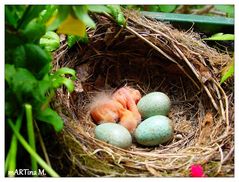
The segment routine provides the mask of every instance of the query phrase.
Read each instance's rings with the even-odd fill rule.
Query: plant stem
[[[17,149],[17,139],[15,135],[13,134],[11,141],[10,147],[5,161],[5,173],[6,175],[7,171],[15,171],[16,167],[16,163]],[[17,119],[16,124],[16,130],[19,131],[21,127],[22,123],[22,118],[23,114],[20,114]],[[15,175],[11,175],[11,172],[10,174],[9,172],[10,176],[14,176]]]
[[[50,167],[51,167],[51,165],[47,152],[43,139],[39,128],[36,121],[34,120],[35,127],[38,134],[39,141],[42,148],[43,153],[45,157],[45,160]]]
[[[25,104],[26,115],[27,123],[28,139],[28,141],[31,147],[34,151],[36,151],[35,140],[34,129],[33,125],[32,112],[32,106],[29,104]],[[34,157],[31,156],[31,160],[32,168],[33,171],[37,171],[38,170],[37,163]]]
[[[50,176],[55,177],[59,177],[59,176],[52,168],[48,166],[46,162],[34,151],[24,138],[17,130],[12,121],[9,118],[8,123],[9,125],[13,131],[15,135],[24,148],[25,148],[30,155],[35,158],[35,159],[41,167],[43,167]]]
[[[43,111],[48,107],[50,102],[55,95],[55,93],[53,89],[51,89],[49,95],[46,100],[44,104],[41,106],[41,110]]]

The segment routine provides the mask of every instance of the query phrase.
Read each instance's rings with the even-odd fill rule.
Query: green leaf
[[[67,43],[70,49],[77,41],[78,41],[84,44],[88,43],[89,41],[87,34],[86,33],[84,37],[83,37],[72,35],[68,35],[67,38]]]
[[[59,69],[54,73],[54,77],[63,76],[65,76],[67,74],[71,75],[74,80],[76,78],[75,73],[76,75],[76,71],[70,68],[64,67],[63,67]]]
[[[172,12],[176,9],[176,5],[159,5],[159,10],[162,12],[168,13]]]
[[[63,127],[63,120],[61,118],[57,113],[58,112],[53,111],[52,109],[48,107],[48,108],[44,109],[46,110],[40,111],[38,112],[36,118],[41,121],[43,121],[50,124],[54,127],[55,131],[60,132]]]
[[[15,29],[17,26],[18,22],[22,16],[26,8],[26,6],[24,5],[5,5],[5,17],[6,23],[14,27]]]
[[[24,44],[26,45],[22,45],[11,51],[7,53],[6,59],[6,63],[14,64],[17,67],[27,68],[29,70],[35,75],[37,79],[42,79],[45,74],[49,72],[51,64],[51,56],[48,51],[44,50],[39,46],[34,44]]]
[[[232,62],[232,63],[228,65],[228,67],[224,73],[223,72],[222,77],[220,81],[221,84],[225,82],[226,80],[232,76],[233,76],[234,72],[234,62]]]
[[[62,68],[58,70],[54,73],[51,75],[52,85],[53,83],[53,88],[58,88],[62,85],[65,85],[69,92],[72,92],[74,89],[74,83],[75,82],[71,81],[76,79],[75,73],[76,74],[75,70],[65,67]],[[66,78],[65,76],[67,75],[71,75],[71,78]]]
[[[43,80],[38,81],[37,87],[35,93],[33,95],[36,100],[42,103],[43,102],[46,100],[46,94],[51,87],[52,86],[51,84],[51,80],[49,79],[49,75],[47,74]]]
[[[69,48],[71,48],[76,42],[80,40],[80,36],[70,35],[68,35],[67,38],[67,43]]]
[[[120,5],[107,5],[107,6],[110,10],[112,15],[115,19],[118,24],[120,25],[124,25],[126,21],[122,12],[120,8]]]
[[[16,33],[13,33],[9,31],[6,28],[5,30],[5,54],[8,50],[9,52],[9,49],[16,48],[18,46],[20,46],[25,43],[23,39]]]
[[[26,67],[26,56],[25,47],[22,45],[18,47],[13,51],[15,52],[12,52],[11,59],[12,59],[15,66],[18,67],[24,67],[22,68]]]
[[[5,80],[10,84],[11,84],[13,76],[15,75],[16,71],[15,66],[14,65],[6,64],[5,65]]]
[[[111,12],[108,7],[107,7],[104,5],[87,5],[89,11],[99,13],[106,13],[104,12],[109,13]]]
[[[16,28],[18,19],[17,18],[14,13],[15,12],[11,11],[10,6],[5,6],[5,15],[6,23],[10,24],[11,25],[15,28]]]
[[[42,79],[44,75],[50,71],[51,57],[51,56],[47,51],[43,50],[40,46],[32,44],[27,44],[25,45],[24,45],[26,56],[26,65],[25,63],[26,68],[30,70],[38,79]]]
[[[74,89],[74,85],[73,81],[67,78],[61,77],[58,78],[53,81],[53,87],[58,88],[62,85],[65,85],[69,92],[72,92]]]
[[[57,29],[60,25],[67,17],[69,14],[71,10],[71,7],[67,5],[60,5],[62,6],[58,6],[57,12],[56,15],[51,17],[46,24],[47,26],[47,31],[53,31]]]
[[[95,28],[96,26],[94,22],[90,17],[88,14],[88,7],[85,5],[76,5],[72,7],[73,10],[76,17],[80,20],[85,23],[85,25],[91,28]]]
[[[30,22],[35,18],[39,16],[40,12],[44,10],[45,6],[46,5],[29,5],[25,11],[20,21],[20,24],[17,26],[21,29],[24,29],[27,25]]]
[[[7,117],[14,118],[18,116],[20,111],[20,109],[18,109],[22,106],[19,105],[18,99],[14,92],[10,89],[8,84],[6,84],[5,93],[5,116]]]
[[[43,35],[45,34],[46,30],[46,29],[45,25],[40,23],[35,20],[36,21],[32,21],[28,24],[26,26],[22,33],[23,35],[23,36],[27,42],[31,43],[38,42]]]
[[[234,34],[228,34],[218,33],[216,34],[215,34],[208,38],[204,38],[203,40],[210,40],[225,41],[234,40],[235,38]]]
[[[40,40],[40,46],[44,48],[46,50],[50,52],[51,51],[53,51],[57,49],[58,47],[59,49],[60,43],[60,39],[58,35],[59,34],[54,33],[56,32],[48,31]]]
[[[54,14],[57,14],[57,7],[59,6],[55,5],[46,5],[46,7],[40,14],[38,18],[38,22],[45,24]]]
[[[227,13],[228,17],[234,17],[234,5],[215,5],[214,7],[216,8],[214,9]]]
[[[33,74],[29,71],[27,69],[21,68],[17,68],[15,73],[12,77],[12,81],[11,83],[12,89],[16,94],[20,94],[24,95],[25,94],[29,94],[34,93],[37,83],[37,81]]]

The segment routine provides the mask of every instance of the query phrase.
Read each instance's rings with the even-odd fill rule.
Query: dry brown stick
[[[225,117],[226,121],[227,128],[226,129],[226,130],[228,134],[229,128],[229,115],[228,111],[229,113],[228,109],[229,105],[228,107],[228,98],[225,92],[222,88],[218,82],[213,79],[211,80],[216,84],[219,89],[219,91],[220,89],[224,97],[225,103],[225,112],[226,118]]]
[[[228,154],[227,154],[222,162],[223,165],[228,159],[229,161],[229,158],[232,154],[234,151],[234,145],[230,150]]]
[[[107,46],[108,48],[120,34],[124,29],[124,27],[121,27],[121,28],[113,38],[114,39],[111,39]]]
[[[212,9],[208,12],[210,13],[221,16],[226,16],[227,14],[227,13],[215,10],[216,9]]]
[[[217,87],[217,85],[216,87],[214,83],[213,86],[216,91],[220,105],[221,111],[221,113],[224,121],[226,119],[225,116],[225,109],[224,111],[222,100],[221,95]]]
[[[218,111],[218,107],[213,97],[208,89],[204,84],[201,79],[199,75],[194,68],[190,63],[188,59],[186,57],[181,51],[174,43],[173,45],[174,47],[182,57],[185,61],[194,74],[202,85],[204,89],[208,95],[215,109]]]
[[[224,159],[223,152],[221,146],[217,143],[216,143],[218,147],[220,155],[220,161],[218,169],[215,175],[215,176],[220,173],[222,167],[222,163]]]
[[[200,15],[210,13],[208,12],[214,8],[214,5],[207,5],[203,7],[203,8],[195,10],[192,10],[192,14],[195,14]]]
[[[174,63],[177,64],[177,61],[176,61],[171,57],[168,55],[162,50],[155,45],[151,42],[142,36],[134,30],[128,26],[125,28],[130,32],[135,35],[139,38],[143,40],[143,41],[147,43],[152,47],[159,52],[168,59]]]
[[[191,5],[180,5],[175,11],[175,13],[179,13],[186,14],[191,13],[190,6]]]
[[[35,120],[34,123],[38,134],[41,147],[46,161],[49,166],[51,167],[51,163],[48,156],[44,142],[42,136],[40,132],[40,130]]]

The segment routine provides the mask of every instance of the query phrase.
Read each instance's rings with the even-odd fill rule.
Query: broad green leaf
[[[5,116],[8,117],[14,118],[18,115],[20,111],[19,108],[19,103],[15,93],[10,89],[8,84],[6,84],[5,87]]]
[[[63,77],[58,77],[58,78],[53,80],[53,86],[54,88],[58,88],[62,85],[65,85],[68,91],[71,92],[74,90],[74,82],[70,79]]]
[[[88,27],[93,28],[97,27],[96,26],[94,22],[90,17],[88,14],[88,9],[86,5],[76,5],[72,7],[74,12],[75,16]],[[75,35],[77,34],[73,34],[71,35]]]
[[[17,23],[18,21],[17,17],[16,17],[14,12],[10,9],[10,6],[5,6],[5,15],[6,23],[13,26],[15,29],[17,27]]]
[[[159,10],[162,12],[168,13],[172,12],[176,9],[176,5],[159,5]]]
[[[39,16],[40,12],[44,10],[45,6],[46,5],[29,5],[26,9],[20,21],[20,24],[17,26],[21,29],[24,29],[27,25],[30,22],[35,18]]]
[[[5,64],[5,80],[10,84],[11,84],[13,76],[15,75],[16,71],[15,66],[10,64]]]
[[[16,49],[8,53],[6,60],[7,63],[9,63],[13,64],[17,67],[26,68],[34,74],[38,79],[42,79],[42,78],[45,74],[49,72],[50,68],[51,61],[51,57],[49,53],[38,46],[34,44],[26,44],[16,48]]]
[[[85,36],[86,32],[86,28],[84,23],[81,20],[77,19],[70,15],[68,15],[68,17],[63,21],[59,27],[58,26],[57,33],[61,34],[59,33],[70,35],[74,35],[81,36],[81,37]]]
[[[221,84],[225,82],[226,80],[232,76],[233,76],[234,72],[234,61],[233,61],[229,64],[228,64],[222,73],[222,77],[220,81]]]
[[[80,40],[80,37],[78,36],[72,35],[68,35],[67,38],[67,43],[69,48],[71,48],[76,42]]]
[[[52,75],[55,77],[61,76],[65,76],[67,74],[71,75],[74,80],[76,78],[75,73],[76,75],[76,71],[70,68],[64,67],[63,67],[59,69]]]
[[[24,45],[26,56],[26,67],[33,72],[34,76],[35,74],[37,78],[40,79],[47,73],[48,73],[50,66],[51,60],[51,56],[48,51],[43,50],[40,46],[33,44],[28,44]],[[40,72],[43,70],[44,70],[44,72]]]
[[[19,46],[20,46],[25,43],[23,39],[19,35],[11,33],[11,32],[5,29],[5,52],[8,51],[9,51],[9,49],[15,48]]]
[[[46,5],[46,7],[40,14],[38,20],[38,22],[45,24],[54,14],[57,14],[57,7],[59,6],[55,5]]]
[[[51,88],[52,84],[51,86],[51,82],[48,75],[46,75],[44,79],[39,81],[38,82],[35,94],[33,95],[36,100],[42,102],[44,102],[46,99],[46,95],[47,91]]]
[[[40,111],[38,112],[36,118],[41,121],[43,121],[50,124],[54,127],[55,131],[60,132],[63,127],[63,120],[61,118],[57,113],[58,112],[53,111],[52,109],[48,107],[48,108],[44,109],[46,110]]]
[[[68,35],[67,38],[67,43],[69,48],[70,48],[78,41],[84,44],[87,43],[88,43],[89,40],[87,35],[86,33],[84,37],[81,37],[73,35]]]
[[[74,83],[75,82],[71,81],[76,79],[75,73],[76,74],[75,70],[65,67],[62,68],[58,70],[54,73],[51,75],[52,85],[53,83],[53,88],[58,88],[62,85],[65,85],[69,92],[72,92],[74,89]],[[71,75],[71,78],[66,78],[65,76],[67,75]]]
[[[22,68],[26,67],[26,54],[24,46],[20,46],[16,48],[12,55],[13,56],[12,59],[14,62],[13,62],[16,67],[24,67]]]
[[[26,7],[25,5],[5,5],[5,19],[7,24],[11,25],[15,28],[16,28],[19,20],[22,16]]]
[[[235,38],[234,34],[228,34],[218,33],[216,34],[215,34],[208,38],[204,38],[203,40],[210,40],[225,41],[234,40]]]
[[[107,6],[110,10],[112,15],[115,19],[118,24],[120,25],[124,25],[126,21],[122,12],[120,8],[120,5],[107,5]]]
[[[56,32],[48,31],[40,40],[40,46],[44,48],[45,50],[49,51],[53,51],[57,49],[58,47],[59,49],[60,43],[60,39],[58,35],[59,34],[54,33]]]
[[[110,12],[109,8],[104,5],[87,5],[89,11],[98,13],[102,13],[107,12],[105,13],[110,13]]]
[[[62,6],[63,5],[59,6],[58,7],[56,14],[55,13],[54,11],[55,16],[54,14],[46,23],[47,29],[47,31],[53,31],[57,29],[68,16],[70,14],[71,8],[71,7],[66,5]]]
[[[24,38],[25,38],[26,41],[30,43],[37,42],[39,41],[41,37],[45,34],[46,30],[46,29],[45,25],[40,23],[36,21],[36,19],[33,21],[32,21],[26,25],[26,26],[22,33]]]
[[[21,68],[17,68],[15,74],[13,75],[11,85],[12,89],[16,94],[20,100],[24,98],[21,97],[23,96],[26,98],[33,94],[37,85],[37,81],[33,74],[29,71],[27,69]]]
[[[214,9],[227,13],[228,17],[234,17],[234,5],[215,5],[214,7],[216,8]]]

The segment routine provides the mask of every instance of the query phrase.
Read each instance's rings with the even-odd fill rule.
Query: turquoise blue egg
[[[95,138],[96,138],[112,145],[122,148],[127,148],[131,146],[132,144],[132,137],[128,130],[124,127],[121,125],[114,123],[104,123],[97,126],[96,125],[95,132]]]
[[[165,94],[161,92],[152,92],[142,97],[139,101],[137,105],[137,107],[141,115],[144,119],[148,118],[152,116],[159,115],[165,115],[165,116],[169,113],[171,105],[171,102],[168,96]]]
[[[136,141],[140,144],[146,146],[154,146],[165,143],[171,139],[173,135],[173,129],[172,122],[168,117],[160,115],[156,115],[156,116],[149,117],[149,118],[145,120],[141,123],[139,125],[136,129],[134,134],[135,136]]]

